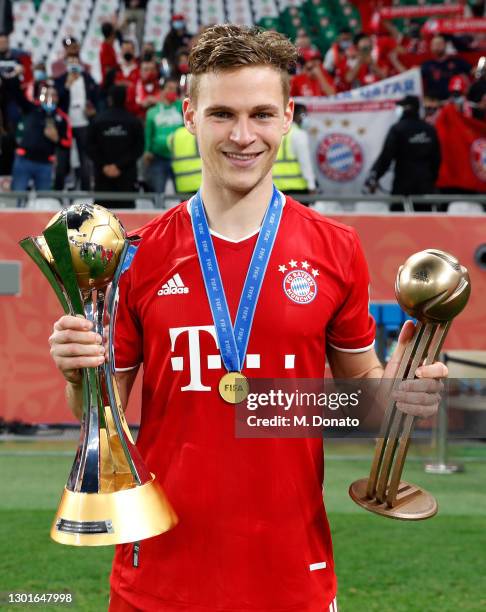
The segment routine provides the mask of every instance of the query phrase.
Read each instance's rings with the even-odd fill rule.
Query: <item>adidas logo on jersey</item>
[[[164,284],[158,292],[158,296],[170,295],[185,294],[189,293],[189,288],[185,286],[179,274],[176,274]]]

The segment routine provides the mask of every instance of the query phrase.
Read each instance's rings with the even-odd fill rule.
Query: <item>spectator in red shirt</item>
[[[349,89],[359,87],[373,83],[387,77],[387,72],[385,66],[374,57],[372,41],[370,37],[363,33],[355,35],[354,44],[348,51],[345,59],[340,66],[338,71],[341,82]]]
[[[325,96],[334,94],[335,90],[332,79],[322,65],[322,58],[319,52],[311,49],[307,49],[302,53],[303,67],[302,72],[292,77],[290,93],[291,96]]]
[[[134,90],[136,110],[137,116],[143,120],[148,109],[159,102],[160,88],[159,78],[160,78],[158,66],[155,59],[145,59],[141,61],[140,72],[140,77],[135,85]]]
[[[129,40],[123,40],[121,48],[121,53],[122,59],[115,76],[115,83],[118,85],[124,85],[128,88],[135,86],[140,77],[140,71],[138,62],[135,55],[135,46],[133,41]]]
[[[104,39],[100,47],[100,51],[99,56],[102,75],[102,82],[104,83],[106,76],[110,71],[119,69],[119,65],[114,47],[114,43],[116,39],[116,30],[112,23],[108,22],[104,22],[101,27],[102,34]]]
[[[189,50],[185,48],[181,48],[178,52],[176,56],[175,62],[175,66],[173,70],[170,75],[173,78],[177,80],[181,93],[184,95],[186,91],[188,83],[189,69]]]

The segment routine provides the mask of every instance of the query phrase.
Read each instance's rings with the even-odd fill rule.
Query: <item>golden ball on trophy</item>
[[[395,293],[400,306],[411,316],[423,322],[441,322],[450,320],[462,311],[468,300],[470,293],[470,280],[467,270],[455,257],[443,251],[434,249],[429,249],[416,253],[408,258],[398,272],[395,285]]]
[[[91,289],[105,287],[112,279],[116,269],[125,243],[126,235],[125,229],[117,217],[111,212],[105,208],[95,204],[84,203],[73,205],[57,213],[49,222],[47,228],[64,215],[66,221],[68,239],[71,251],[72,260],[78,284],[81,289]],[[52,261],[49,250],[45,242],[39,246],[48,261]]]

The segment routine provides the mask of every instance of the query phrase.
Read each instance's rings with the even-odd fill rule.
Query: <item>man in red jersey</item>
[[[196,136],[202,161],[202,187],[195,197],[148,223],[138,233],[142,238],[132,265],[121,279],[115,346],[117,378],[124,406],[141,363],[144,369],[142,418],[137,445],[150,471],[155,473],[179,516],[179,525],[161,536],[117,547],[111,579],[110,611],[263,612],[336,612],[336,583],[330,533],[322,496],[323,466],[322,439],[236,439],[234,408],[217,394],[220,381],[231,368],[254,378],[322,378],[326,356],[336,377],[381,377],[384,371],[373,349],[375,325],[368,312],[368,271],[355,230],[325,218],[272,188],[272,168],[283,134],[290,130],[294,104],[289,98],[288,66],[295,61],[295,48],[278,33],[231,25],[218,25],[207,29],[197,41],[190,55],[191,86],[183,105],[185,125]],[[80,367],[96,366],[105,360],[102,342],[85,319],[64,316],[56,322],[50,341],[53,358],[67,380],[67,396],[74,414],[81,415]],[[440,382],[432,379],[448,374],[444,365],[439,363],[421,368],[410,392],[400,391],[399,408],[412,414],[426,415],[436,412]],[[250,326],[241,325],[246,342],[240,351],[241,306],[254,292],[241,290],[266,267]],[[223,298],[215,306],[213,292],[220,292],[217,280],[208,284],[207,247],[209,261],[219,269]],[[391,376],[414,326],[407,324],[386,375]],[[221,317],[231,316],[229,331],[214,314],[222,302]],[[265,253],[265,265],[255,267],[253,253]],[[291,275],[299,272],[299,283],[291,283]],[[198,230],[209,235],[202,245]],[[269,248],[265,242],[270,235],[275,240]]]

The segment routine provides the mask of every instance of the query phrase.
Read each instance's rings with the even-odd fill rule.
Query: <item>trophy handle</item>
[[[60,216],[55,222],[44,230],[43,235],[56,264],[57,272],[65,291],[69,298],[72,314],[81,315],[85,315],[79,289],[70,254],[71,250],[65,224]]]
[[[49,264],[45,258],[35,238],[31,237],[27,237],[19,242],[20,247],[28,254],[44,275],[53,289],[60,302],[65,314],[72,314],[72,308],[68,298],[64,291],[61,281]]]

